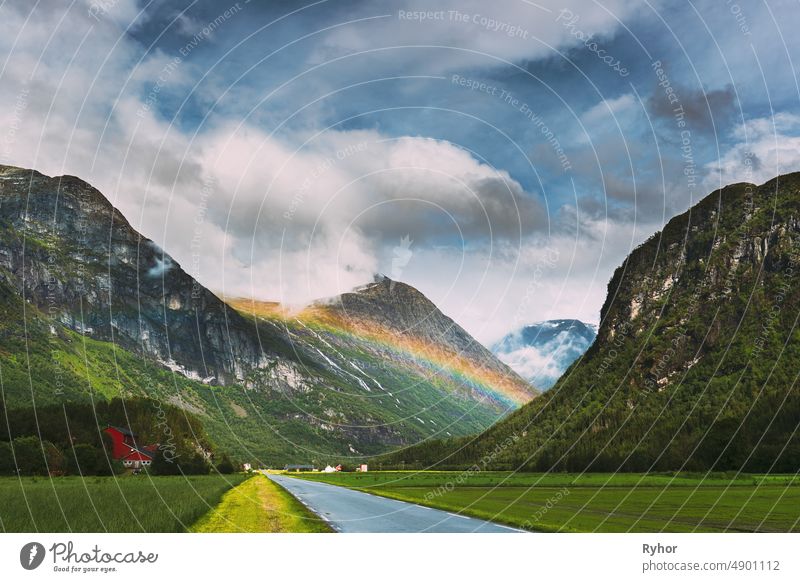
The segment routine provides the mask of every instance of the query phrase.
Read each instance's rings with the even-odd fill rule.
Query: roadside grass
[[[713,474],[705,477],[696,474],[664,475],[616,474],[517,474],[498,472],[391,472],[321,474],[300,474],[299,477],[348,487],[387,497],[502,523],[534,531],[603,532],[692,532],[750,531],[779,532],[800,531],[800,479],[793,475],[753,475]]]
[[[331,528],[322,520],[311,512],[284,489],[263,475],[257,475],[225,493],[219,505],[212,509],[189,529],[194,532],[211,533],[227,533],[231,532],[246,533],[266,532],[271,533],[313,533],[332,532]]]
[[[286,473],[290,475],[339,485],[363,488],[392,486],[409,487],[436,487],[449,483],[466,486],[483,487],[512,486],[531,487],[571,487],[575,486],[598,487],[695,487],[699,485],[732,486],[752,487],[758,485],[800,485],[800,475],[790,474],[758,475],[721,472],[715,473],[586,473],[582,474],[560,473],[523,473],[517,472],[468,470],[463,472],[455,471],[386,471],[323,473]]]
[[[227,490],[238,485],[248,477],[242,474],[191,476],[150,476],[142,474],[117,477],[74,477],[32,478],[0,477],[0,532],[74,532],[79,533],[116,532],[182,532],[218,503]]]

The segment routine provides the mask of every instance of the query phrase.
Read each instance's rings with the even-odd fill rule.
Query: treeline
[[[765,387],[763,376],[740,372],[724,378],[714,378],[715,361],[697,365],[699,370],[672,392],[646,394],[619,386],[616,378],[589,383],[591,379],[581,374],[572,381],[585,383],[586,387],[549,392],[480,436],[432,442],[393,453],[380,460],[386,468],[462,468],[476,464],[496,470],[630,472],[659,471],[739,471],[751,473],[796,473],[800,465],[800,389],[794,383],[796,354],[790,354],[788,358],[773,368],[770,380]],[[507,439],[519,437],[510,448],[502,446]],[[569,411],[556,416],[550,410]]]
[[[34,408],[5,408],[0,404],[0,475],[114,475],[124,471],[122,463],[112,458],[113,445],[111,439],[103,430],[109,426],[125,428],[137,434],[137,446],[158,445],[158,449],[148,471],[159,475],[182,474],[203,474],[211,472],[232,473],[236,468],[225,453],[216,452],[199,419],[182,409],[154,400],[138,398],[125,400],[115,399],[94,403],[67,403]]]
[[[796,473],[800,466],[800,393],[788,378],[782,388],[770,387],[762,391],[760,385],[740,380],[735,388],[729,387],[735,382],[723,382],[709,390],[707,383],[685,382],[677,395],[652,395],[633,409],[628,406],[630,393],[619,394],[603,402],[594,399],[592,394],[546,394],[523,412],[518,412],[479,436],[429,442],[392,453],[372,462],[386,469],[462,469],[477,465],[483,470],[504,470],[576,472],[719,471],[739,471],[747,473]],[[558,423],[545,412],[551,407],[577,409],[578,401],[585,406],[572,423]],[[609,394],[595,386],[598,396]],[[513,446],[505,445],[516,436]]]

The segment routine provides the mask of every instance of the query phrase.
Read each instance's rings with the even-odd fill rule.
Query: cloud
[[[203,137],[199,142],[204,170],[216,176],[220,191],[209,204],[216,218],[234,236],[275,238],[279,236],[292,242],[304,242],[310,231],[337,232],[352,229],[377,242],[394,241],[400,236],[409,235],[418,243],[442,243],[462,237],[476,243],[493,238],[520,238],[520,232],[531,232],[547,222],[542,206],[534,194],[526,192],[507,172],[493,168],[477,160],[464,150],[444,141],[418,137],[390,139],[375,131],[346,131],[326,132],[303,145],[303,135],[290,140],[278,139],[252,128],[240,133],[232,127],[224,127]]]
[[[539,337],[539,333],[533,338],[525,338],[524,327],[504,337],[502,341],[492,347],[493,352],[505,363],[539,389],[549,389],[572,363],[586,351],[591,343],[590,339],[582,336],[577,331],[565,330],[547,337]],[[535,325],[547,325],[546,321]]]
[[[537,195],[525,191],[507,172],[490,167],[462,149],[444,141],[418,137],[390,139],[375,131],[337,131],[315,136],[304,145],[303,136],[296,136],[292,143],[249,128],[244,133],[226,126],[201,138],[197,146],[202,155],[199,165],[215,179],[216,191],[208,202],[208,219],[230,239],[238,263],[266,273],[280,273],[284,283],[260,284],[260,291],[292,296],[295,301],[342,292],[368,279],[378,270],[390,271],[380,261],[405,238],[412,239],[416,248],[423,246],[455,249],[460,252],[489,248],[502,242],[520,246],[524,240],[547,225],[547,215]],[[287,291],[300,279],[302,291]],[[191,190],[181,189],[190,200],[195,195]]]
[[[676,103],[670,103],[665,92],[657,89],[648,100],[648,112],[657,119],[665,120],[670,124],[674,123],[676,107],[682,107],[687,125],[691,130],[698,132],[709,132],[718,131],[726,126],[735,111],[735,91],[733,85],[728,85],[723,88],[706,91],[701,89],[694,90],[684,86],[674,87],[679,99]]]
[[[560,343],[544,344],[541,349],[536,347],[530,346],[521,347],[510,352],[498,354],[499,359],[508,365],[515,371],[523,377],[530,380],[533,385],[541,389],[551,387],[563,372],[560,352],[569,350]]]
[[[148,271],[147,275],[150,277],[158,277],[162,276],[171,269],[172,269],[174,265],[171,259],[167,256],[163,257],[165,258],[157,257],[155,259],[155,263]]]
[[[761,184],[781,174],[800,170],[800,116],[786,113],[778,113],[771,117],[749,119],[732,131],[732,136],[739,141],[729,148],[719,161],[706,164],[705,168],[708,173],[703,186],[710,192],[730,183],[743,182]]]
[[[633,93],[625,93],[617,97],[604,99],[587,108],[581,115],[582,131],[571,142],[569,155],[574,167],[577,185],[577,211],[595,219],[607,218],[619,222],[641,222],[649,225],[661,223],[667,218],[686,209],[691,202],[691,194],[685,187],[680,149],[658,141],[651,129],[644,106]]]
[[[344,55],[386,47],[441,46],[432,59],[430,51],[396,48],[386,54],[399,68],[418,72],[439,73],[478,66],[498,66],[498,60],[516,62],[553,56],[553,48],[566,50],[583,42],[564,23],[563,15],[567,13],[584,35],[611,36],[621,21],[639,9],[631,3],[620,0],[607,0],[601,4],[587,0],[543,0],[539,2],[497,2],[489,4],[482,0],[441,0],[434,5],[423,0],[410,0],[402,3],[392,0],[380,0],[347,6],[347,19],[381,15],[357,26],[337,28],[327,33],[320,45],[310,56],[310,63],[321,63]]]

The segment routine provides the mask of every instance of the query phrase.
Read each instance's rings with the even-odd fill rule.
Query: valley
[[[297,463],[312,466],[341,463],[348,469],[369,458],[370,473],[302,474],[300,478],[325,482],[535,531],[793,531],[796,527],[799,400],[796,384],[798,287],[794,283],[800,246],[800,174],[785,175],[763,185],[735,184],[711,194],[632,252],[611,278],[598,329],[573,319],[542,322],[514,331],[488,350],[414,287],[379,274],[368,284],[295,310],[271,302],[239,297],[220,297],[203,287],[162,250],[134,230],[97,190],[74,177],[50,178],[28,170],[2,166],[0,170],[0,326],[5,407],[21,419],[35,406],[49,415],[100,399],[114,410],[124,400],[167,410],[174,426],[178,409],[188,416],[181,443],[190,458],[227,456],[263,467]],[[244,498],[274,507],[294,501],[252,481],[220,503],[220,515],[235,514],[252,528],[295,528],[239,511]],[[557,381],[543,394],[507,364],[550,386],[534,364],[544,356],[558,363],[544,366]],[[8,424],[7,441],[30,436],[18,422]],[[217,530],[226,519],[207,516],[200,529]],[[207,494],[218,500],[227,488],[218,483]],[[154,440],[153,429],[140,414],[136,420]],[[172,522],[151,525],[157,531],[180,528]],[[199,505],[185,509],[196,520]],[[58,432],[59,447],[70,448]]]

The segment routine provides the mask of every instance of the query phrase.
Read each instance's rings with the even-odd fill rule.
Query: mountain
[[[269,351],[262,350],[252,324],[226,308],[225,304],[191,277],[153,242],[136,232],[100,192],[78,178],[67,176],[49,178],[37,172],[0,165],[0,281],[9,291],[52,316],[48,322],[97,340],[115,343],[122,348],[147,354],[156,363],[179,371],[189,378],[222,385],[244,380],[248,371],[269,366]]]
[[[276,464],[288,461],[315,461],[378,453],[435,436],[462,435],[483,430],[509,411],[530,400],[537,392],[460,329],[413,288],[393,281],[382,296],[369,287],[342,297],[338,305],[349,305],[350,297],[358,298],[363,310],[360,324],[369,326],[370,336],[360,336],[361,328],[343,320],[336,300],[310,307],[301,317],[289,316],[276,304],[260,304],[260,315],[239,305],[233,308],[186,273],[174,259],[136,231],[99,191],[75,176],[51,178],[31,170],[0,165],[0,369],[7,406],[19,407],[103,398],[145,396],[186,409],[199,417],[216,443],[236,457]],[[438,328],[419,322],[427,335],[397,333],[398,326],[408,326],[421,306]]]
[[[467,466],[483,458],[489,467],[535,470],[645,471],[650,470],[741,470],[755,472],[796,472],[800,462],[800,393],[797,386],[800,351],[800,174],[789,174],[758,186],[741,182],[716,191],[686,212],[670,220],[663,230],[634,250],[614,273],[602,311],[597,340],[549,391],[477,437],[436,441],[389,455],[385,461],[410,465]]]
[[[394,350],[403,350],[423,361],[433,363],[433,371],[440,376],[446,371],[456,370],[464,379],[469,379],[488,401],[501,408],[514,408],[528,401],[538,392],[534,389],[454,321],[445,315],[419,291],[407,284],[378,275],[373,283],[326,301],[316,303],[303,313],[304,317],[340,330],[346,330],[350,335],[391,346]],[[396,357],[396,353],[386,355]]]
[[[225,300],[240,313],[253,318],[259,329],[271,334],[285,336],[291,345],[294,359],[303,369],[327,368],[330,383],[356,390],[358,398],[371,405],[368,421],[382,423],[396,435],[392,444],[402,445],[409,440],[396,432],[399,427],[417,439],[477,433],[491,425],[494,421],[528,401],[537,394],[536,390],[500,361],[412,286],[378,276],[375,282],[340,296],[315,303],[296,313],[275,303],[236,298]],[[325,422],[335,425],[344,411],[329,415],[333,417]]]
[[[550,388],[570,365],[586,351],[594,341],[597,334],[597,326],[572,319],[557,319],[544,321],[524,326],[508,334],[490,347],[496,356],[533,385],[543,390]]]

